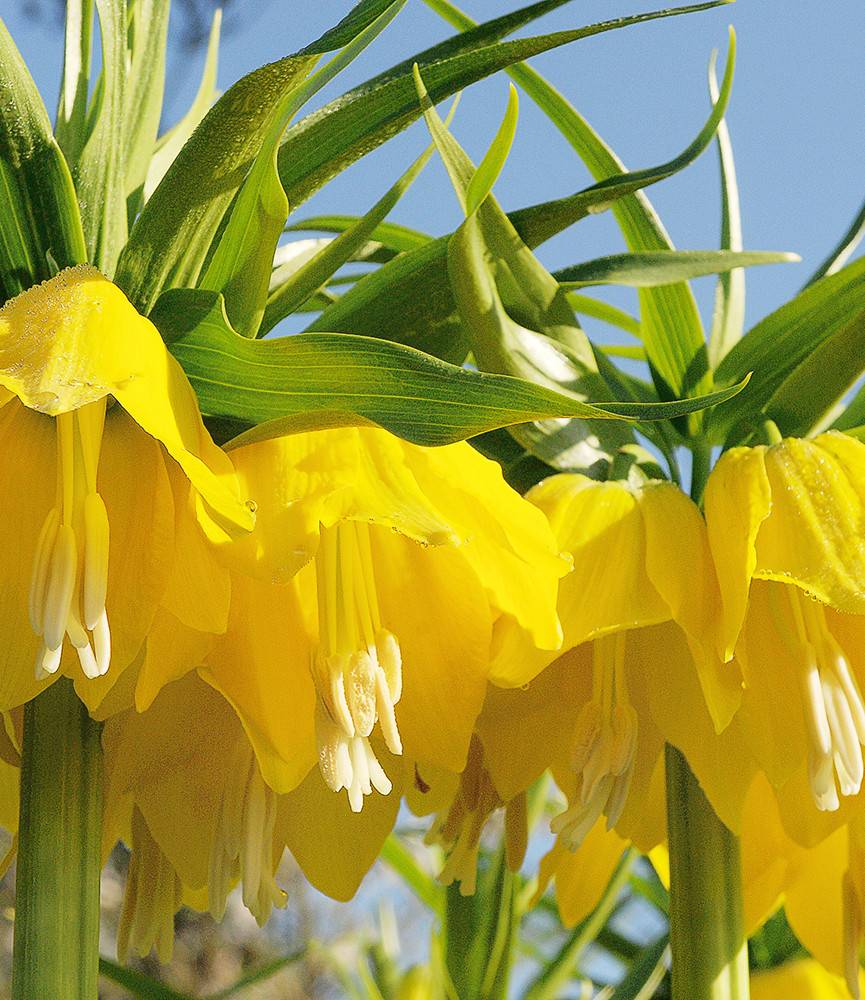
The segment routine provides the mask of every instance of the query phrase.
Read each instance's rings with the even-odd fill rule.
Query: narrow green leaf
[[[536,55],[597,34],[718,5],[718,2],[641,14],[556,33],[491,44],[491,39],[507,34],[553,7],[538,3],[515,14],[481,26],[462,41],[450,41],[419,54],[344,95],[296,124],[286,135],[279,157],[280,177],[291,204],[298,207],[333,176],[417,119],[419,114],[411,67],[416,62],[421,70],[433,104],[437,103],[467,86],[499,70]]]
[[[863,203],[856,216],[838,244],[816,270],[806,283],[806,287],[823,277],[835,273],[845,265],[865,236],[865,203]]]
[[[711,329],[709,339],[709,360],[713,368],[717,366],[721,359],[742,336],[744,329],[745,303],[745,274],[743,270],[734,269],[720,275],[717,283]],[[720,249],[740,252],[743,248],[740,205],[732,145],[726,120],[722,120],[719,124],[716,136],[721,180],[721,204],[722,212]],[[709,69],[709,92],[712,103],[717,105],[719,96],[716,72],[716,53],[713,53]]]
[[[799,255],[785,252],[688,251],[665,250],[660,251],[611,255],[588,261],[554,272],[554,276],[562,285],[571,288],[599,285],[622,285],[640,288],[662,286],[713,274],[726,273],[746,267],[800,261]]]
[[[687,284],[640,290],[643,336],[656,378],[667,393],[680,394],[703,390],[709,377],[704,334],[696,303]],[[529,65],[510,67],[509,74],[544,111],[571,144],[593,175],[602,181],[625,172],[622,162],[570,103]],[[643,193],[617,202],[612,208],[631,252],[673,249],[672,244],[653,208]],[[708,136],[705,129],[698,139],[704,146],[714,134],[729,98],[735,53],[735,37],[731,29],[730,49],[719,99],[715,107]],[[425,0],[450,22],[465,30],[475,23],[446,0]],[[677,8],[673,13],[690,13],[707,7]]]
[[[384,247],[398,253],[406,252],[427,244],[434,238],[430,235],[394,222],[380,222],[368,236],[372,240],[381,243]],[[354,226],[363,217],[343,215],[323,215],[310,217],[286,227],[286,231],[315,231],[335,233],[342,233]]]
[[[442,886],[421,867],[400,836],[392,832],[383,843],[380,859],[397,874],[406,886],[411,889],[420,901],[434,913],[440,913],[444,902],[444,891]]]
[[[52,134],[48,115],[27,68],[4,24],[0,19],[0,300],[10,298],[29,286],[50,276],[49,252],[60,268],[84,262],[87,254],[73,183],[65,160]]]
[[[146,201],[158,185],[184,145],[216,99],[217,95],[216,87],[220,36],[222,19],[222,10],[218,6],[214,11],[209,37],[203,72],[195,98],[184,116],[158,140],[154,154],[149,165],[144,187],[144,197]]]
[[[220,296],[205,292],[175,290],[165,293],[151,316],[195,387],[203,413],[239,430],[268,424],[244,436],[247,441],[317,427],[375,423],[416,444],[439,445],[463,439],[493,428],[553,417],[656,420],[668,419],[725,401],[740,391],[745,383],[704,397],[666,403],[603,402],[590,405],[572,396],[515,378],[463,369],[404,346],[346,334],[312,334],[257,341],[242,338],[229,327]]]
[[[639,320],[630,314],[608,303],[574,292],[569,292],[567,296],[569,302],[576,313],[591,317],[607,324],[621,329],[636,337],[639,336]]]
[[[75,167],[86,139],[87,110],[90,76],[94,11],[94,0],[66,0],[66,16],[63,75],[55,125],[55,136],[70,167]]]
[[[98,110],[88,127],[88,135],[73,173],[90,261],[109,277],[113,276],[118,255],[127,238],[127,217],[125,180],[125,159],[127,147],[126,109],[127,50],[126,46],[127,0],[96,0],[102,43],[103,70],[101,75],[102,89],[93,101]]]
[[[340,330],[407,343],[450,360],[463,361],[469,346],[457,320],[447,272],[447,249],[451,237],[442,237],[411,253],[406,253],[363,279],[310,326],[309,330]],[[629,173],[620,173],[568,197],[513,212],[508,217],[527,246],[533,248],[593,212],[608,209],[620,199],[634,201],[629,196],[647,186],[666,179],[687,166],[707,148],[723,115],[729,95],[728,89],[722,91],[718,102],[698,135],[682,153],[667,163]],[[673,298],[675,302],[683,301],[681,295],[691,296],[688,287],[683,285]]]
[[[848,354],[857,342],[857,327],[865,313],[865,259],[861,259],[814,283],[753,327],[722,361],[716,374],[719,384],[739,379],[742,372],[755,372],[750,385],[736,405],[724,407],[712,414],[708,427],[714,441],[734,443],[749,435],[769,402],[784,383],[814,354],[838,338],[839,350],[844,344],[844,353],[832,359],[820,376],[826,407],[843,394],[850,382],[852,370],[865,368],[865,355]],[[806,415],[787,394],[777,398],[774,405],[783,425],[789,418],[791,426],[799,426]],[[787,399],[782,410],[779,405],[779,399]]]
[[[432,155],[432,147],[423,153],[374,206],[364,215],[343,231],[337,239],[327,242],[316,255],[276,286],[272,281],[260,333],[264,335],[280,321],[299,308],[324,286],[340,267],[353,258],[361,248],[371,240],[384,219],[422,171]]]
[[[304,79],[323,53],[346,45],[374,21],[395,0],[364,0],[337,25],[315,42],[295,54],[255,70],[234,84],[213,106],[173,162],[136,221],[119,261],[115,279],[141,312],[148,313],[164,288],[194,286],[212,241],[227,210],[263,144],[280,101]]]
[[[135,0],[129,34],[131,39],[129,67],[126,83],[124,118],[126,155],[125,160],[125,194],[131,197],[129,218],[133,219],[143,203],[143,188],[156,142],[162,110],[165,82],[165,63],[170,0]]]
[[[265,308],[276,247],[288,215],[288,202],[277,172],[276,155],[281,136],[296,111],[358,56],[398,14],[407,0],[395,0],[370,24],[364,28],[323,67],[295,88],[288,91],[278,104],[252,169],[242,186],[228,221],[198,287],[223,293],[232,327],[243,336],[253,337],[257,334]]]
[[[518,117],[518,97],[516,89],[511,85],[509,91],[508,105],[502,122],[493,141],[471,179],[465,193],[467,214],[473,214],[490,193],[508,157],[516,132]]]
[[[612,993],[611,1000],[651,1000],[665,975],[670,958],[669,935],[665,934],[644,949],[628,971],[624,978]]]
[[[129,991],[132,995],[140,1000],[194,1000],[194,998],[176,991],[135,970],[124,967],[104,957],[99,958],[99,971],[102,976]]]
[[[276,959],[256,970],[244,975],[229,987],[208,995],[206,1000],[226,1000],[239,994],[251,986],[264,982],[290,966],[304,959],[309,954],[310,948],[305,946],[290,954]]]

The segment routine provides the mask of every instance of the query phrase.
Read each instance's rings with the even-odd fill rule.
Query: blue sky
[[[793,294],[846,228],[865,195],[865,122],[861,102],[865,78],[860,42],[865,35],[865,7],[860,0],[835,0],[828,6],[797,0],[740,0],[734,5],[612,32],[537,58],[533,64],[562,90],[632,168],[654,165],[679,152],[695,136],[707,114],[706,66],[712,48],[727,49],[727,25],[734,24],[740,41],[737,73],[728,120],[735,149],[743,209],[746,249],[796,250],[804,263],[755,270],[749,273],[747,317],[751,324]],[[223,89],[246,71],[301,47],[350,9],[349,0],[320,0],[316,3],[281,0],[239,0],[223,45],[219,79]],[[563,138],[527,98],[523,100],[515,148],[495,191],[507,209],[566,194],[591,181]],[[684,173],[651,189],[650,194],[677,246],[692,249],[716,247],[719,227],[718,169],[713,149]],[[423,125],[417,125],[342,175],[299,211],[298,218],[319,211],[361,212],[374,202],[428,141]],[[327,93],[330,97],[451,32],[420,0],[410,0],[398,19]],[[23,17],[19,0],[2,0],[3,15],[52,111],[55,104],[62,49],[61,26],[51,21],[34,22]],[[434,161],[391,217],[436,234],[453,229],[461,219],[442,167]],[[478,159],[495,131],[507,98],[507,79],[501,76],[467,90],[453,128],[470,153]],[[543,248],[540,255],[551,268],[623,249],[610,213],[584,221]],[[653,8],[641,0],[579,0],[536,23],[531,32],[550,31]],[[169,66],[167,121],[177,118],[194,91],[202,55],[174,48]],[[518,0],[463,0],[463,8],[476,19],[487,19],[519,5]],[[696,283],[702,305],[710,302],[711,278]]]

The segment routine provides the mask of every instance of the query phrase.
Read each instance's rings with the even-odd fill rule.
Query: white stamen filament
[[[219,921],[224,914],[228,895],[236,881],[241,881],[243,902],[261,926],[267,921],[273,908],[284,904],[285,896],[274,880],[273,863],[273,840],[277,809],[277,797],[264,781],[251,747],[241,740],[228,764],[227,778],[220,806],[210,858],[208,889],[210,912]]]
[[[348,520],[330,528],[322,528],[319,548],[315,558],[320,643],[310,667],[317,688],[316,727],[320,771],[327,786],[336,792],[346,788],[351,809],[359,813],[365,796],[375,791],[388,795],[392,786],[372,748],[370,738],[377,722],[386,747],[395,755],[403,752],[394,709],[402,691],[401,653],[397,638],[381,626],[368,524]]]
[[[36,677],[40,679],[59,670],[65,636],[77,652],[82,670],[89,679],[104,675],[109,667],[111,646],[108,622],[105,609],[108,573],[109,527],[105,506],[97,490],[97,472],[104,425],[106,403],[104,399],[57,417],[57,486],[55,506],[47,515],[38,539],[34,559],[29,599],[29,615],[33,631],[43,639],[35,665]]]
[[[605,816],[609,830],[618,822],[626,803],[633,772],[633,764],[637,742],[637,716],[628,698],[625,658],[626,632],[619,633],[597,639],[593,643],[593,697],[582,708],[577,719],[572,764],[581,781],[578,801],[551,821],[551,831],[560,836],[570,849],[576,850],[601,815]]]
[[[772,613],[790,655],[797,667],[808,745],[808,770],[812,793],[816,806],[823,811],[836,811],[840,805],[839,795],[846,797],[858,794],[865,776],[865,761],[862,750],[865,740],[865,702],[844,651],[829,629],[825,608],[819,601],[809,598],[796,586],[773,583],[770,595]],[[787,594],[787,612],[779,599],[781,586]]]

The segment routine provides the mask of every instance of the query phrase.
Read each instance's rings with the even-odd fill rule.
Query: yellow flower
[[[855,796],[862,786],[865,709],[862,693],[865,641],[865,445],[832,431],[811,441],[790,439],[769,447],[735,448],[723,455],[708,479],[705,500],[709,537],[723,600],[719,645],[725,661],[735,657],[745,681],[740,715],[753,754],[776,787],[798,781],[797,772],[806,772],[814,802],[821,811],[837,811],[841,797]]]
[[[430,450],[410,445],[377,428],[345,428],[306,433],[238,448],[231,453],[245,492],[257,499],[257,531],[227,546],[223,555],[233,570],[230,623],[208,656],[201,674],[231,702],[244,724],[269,786],[283,794],[299,786],[316,762],[329,789],[345,790],[355,812],[373,789],[387,795],[394,779],[382,762],[383,751],[459,772],[464,767],[473,725],[484,698],[494,625],[506,620],[542,647],[555,648],[561,639],[556,612],[557,581],[567,569],[543,514],[505,485],[498,467],[464,443]],[[183,671],[168,664],[161,678],[150,672],[137,697],[143,709],[163,682]]]
[[[113,715],[106,724],[103,738],[107,779],[105,841],[107,850],[120,838],[133,850],[120,935],[121,955],[129,948],[144,956],[153,947],[164,962],[170,955],[172,917],[183,902],[222,919],[229,892],[239,883],[244,904],[262,925],[276,906],[284,905],[285,895],[276,883],[276,873],[287,846],[310,881],[322,891],[342,901],[351,898],[396,821],[400,794],[379,798],[357,816],[344,798],[331,795],[316,770],[290,795],[277,795],[264,781],[252,747],[234,711],[220,694],[193,673],[165,687],[145,713],[131,710]]]
[[[0,531],[5,555],[0,597],[0,620],[6,640],[0,659],[0,709],[28,700],[60,668],[78,681],[79,692],[91,705],[100,700],[80,681],[104,676],[113,663],[115,676],[138,654],[156,608],[186,570],[181,553],[174,554],[178,522],[190,504],[202,529],[219,538],[225,530],[251,530],[254,516],[240,496],[229,459],[212,443],[203,425],[193,391],[152,324],[137,313],[118,289],[90,266],[70,269],[8,301],[0,310],[0,430],[7,485],[0,500]]]
[[[752,1000],[840,1000],[849,1000],[850,995],[843,980],[825,971],[815,960],[800,959],[767,971],[757,972],[751,976],[750,987]]]
[[[558,609],[564,632],[564,654],[534,650],[526,639],[502,625],[491,679],[495,684],[522,685],[537,675],[534,707],[524,715],[514,698],[510,718],[524,717],[524,722],[509,722],[504,700],[495,729],[479,729],[495,783],[518,787],[529,760],[570,771],[576,784],[569,809],[554,821],[553,828],[574,849],[603,814],[608,826],[628,831],[642,811],[667,738],[693,756],[696,773],[714,767],[732,740],[715,738],[714,730],[727,726],[738,702],[739,684],[734,669],[722,667],[712,648],[711,622],[717,607],[717,593],[703,520],[695,505],[671,483],[598,483],[578,475],[556,475],[529,492],[528,497],[547,514],[561,546],[573,556],[574,569],[560,587]],[[722,816],[735,816],[741,802],[732,793],[715,804]],[[567,742],[567,754],[562,756],[562,738]]]

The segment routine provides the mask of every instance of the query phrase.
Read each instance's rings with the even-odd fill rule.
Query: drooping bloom
[[[143,956],[155,948],[161,960],[167,961],[171,954],[173,915],[184,904],[222,918],[230,890],[240,884],[244,903],[261,925],[286,898],[275,877],[287,846],[311,882],[338,900],[351,898],[396,820],[400,794],[377,798],[360,816],[352,812],[345,798],[332,795],[316,769],[291,795],[277,795],[264,781],[251,744],[229,703],[193,672],[164,688],[143,714],[132,710],[114,714],[105,724],[104,741],[107,784],[105,829],[107,848],[120,838],[132,849],[118,944],[122,958],[130,949]]]
[[[705,500],[709,537],[722,595],[720,652],[725,660],[736,659],[745,681],[740,717],[750,748],[774,786],[794,788],[806,773],[815,805],[822,811],[837,811],[842,799],[859,793],[865,772],[862,749],[865,740],[865,701],[862,694],[865,641],[865,446],[845,435],[830,431],[812,441],[789,439],[775,445],[735,448],[723,455],[708,479]]]
[[[560,586],[558,609],[564,633],[563,653],[543,653],[504,626],[500,629],[491,680],[498,685],[538,685],[539,703],[526,715],[527,723],[508,724],[502,711],[488,741],[480,731],[488,762],[499,782],[508,782],[507,773],[525,769],[526,757],[546,756],[545,764],[571,774],[576,783],[570,806],[552,825],[569,846],[576,848],[602,815],[609,827],[629,826],[640,815],[659,769],[664,738],[687,750],[697,773],[714,766],[728,740],[716,740],[714,732],[728,726],[739,696],[739,681],[734,669],[722,667],[713,651],[711,624],[717,605],[717,592],[703,519],[694,504],[673,484],[654,481],[636,485],[619,482],[597,483],[580,475],[556,475],[531,490],[527,497],[547,514],[561,546],[573,556],[574,569]],[[715,804],[721,815],[735,814],[741,803],[734,794]],[[514,693],[510,711],[520,717],[519,695]],[[562,733],[566,734],[567,754],[559,758]]]
[[[556,583],[567,568],[543,514],[507,486],[498,467],[464,443],[432,449],[409,445],[379,428],[346,428],[299,434],[237,448],[231,454],[244,490],[257,501],[257,531],[225,547],[224,557],[233,570],[230,624],[208,655],[201,675],[227,697],[242,719],[269,787],[284,794],[300,785],[316,762],[328,788],[346,791],[355,812],[374,789],[386,795],[395,779],[382,762],[386,755],[401,755],[458,773],[465,765],[473,724],[483,702],[494,626],[505,619],[543,648],[556,648],[561,638],[556,612]],[[138,706],[144,708],[163,682],[183,671],[180,664],[138,691]]]
[[[79,693],[92,707],[139,651],[158,604],[182,607],[172,596],[183,589],[183,576],[194,571],[195,548],[204,536],[251,529],[255,518],[240,494],[229,459],[212,442],[202,422],[193,390],[151,323],[136,312],[120,290],[90,266],[71,268],[7,302],[0,310],[0,430],[6,484],[0,496],[0,530],[3,534],[4,568],[0,585],[0,619],[6,640],[0,664],[0,708],[6,709],[33,697],[43,681],[61,670],[76,679]],[[183,518],[193,522],[191,548],[184,546]],[[81,681],[104,676],[112,665],[112,680],[93,686]]]

